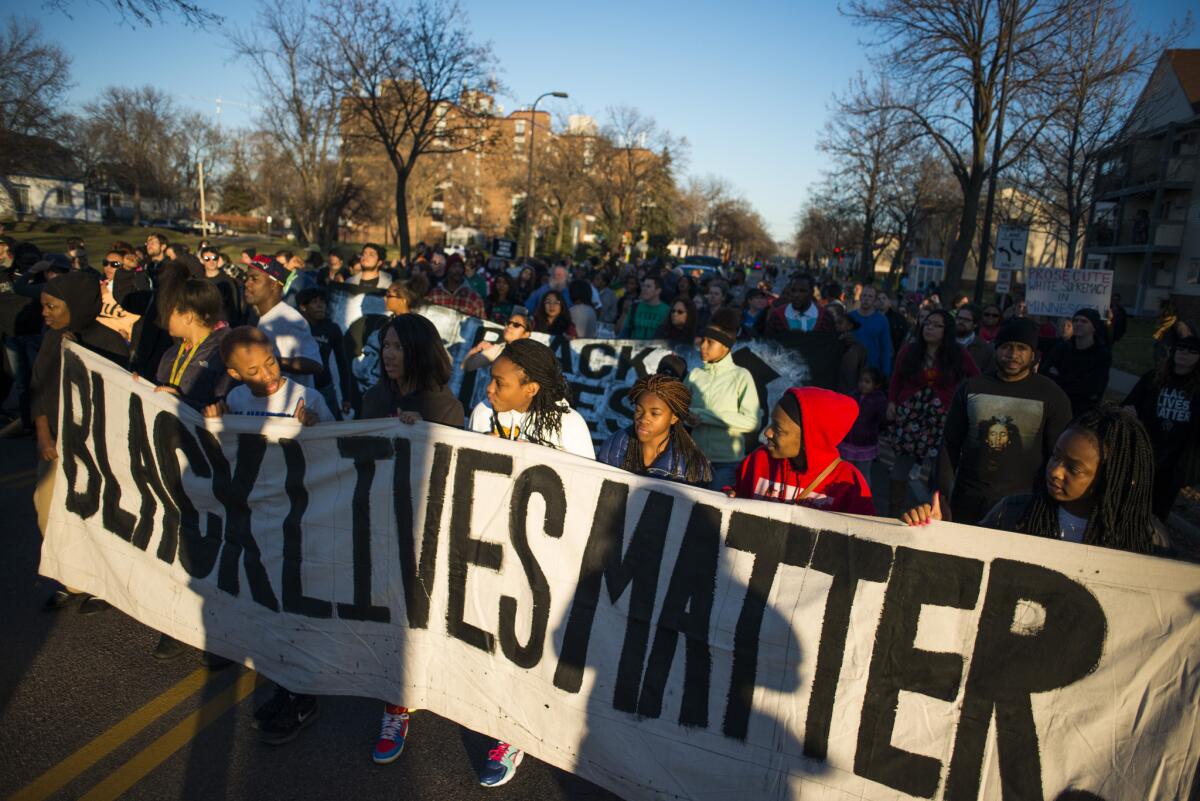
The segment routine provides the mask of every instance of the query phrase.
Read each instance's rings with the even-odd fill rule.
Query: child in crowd
[[[880,432],[886,421],[887,395],[884,389],[885,381],[881,371],[874,367],[867,366],[862,369],[859,375],[857,390],[850,394],[858,405],[859,411],[853,426],[838,447],[841,457],[855,466],[870,485],[873,463],[879,454],[879,440]]]
[[[712,462],[713,474],[712,489],[721,490],[733,484],[739,464],[745,454],[744,436],[759,429],[760,408],[757,388],[749,371],[735,364],[731,353],[741,321],[738,310],[719,307],[712,315],[707,327],[702,330],[700,352],[704,364],[688,373],[687,383],[692,393],[692,411],[698,422],[692,433],[696,443]]]
[[[335,419],[320,393],[315,389],[283,376],[275,350],[266,334],[254,327],[243,326],[231,330],[221,343],[220,353],[230,377],[241,383],[230,391],[223,402],[209,405],[204,411],[206,417],[219,417],[226,413],[237,415],[294,417],[306,425],[329,422]]]
[[[604,443],[597,460],[638,474],[705,487],[712,482],[712,465],[687,432],[685,425],[694,422],[690,415],[691,392],[682,381],[669,375],[655,374],[638,379],[627,393],[635,406],[633,423],[629,428],[617,432]]]
[[[318,390],[282,376],[276,353],[269,338],[257,327],[243,326],[229,331],[221,343],[220,352],[230,377],[242,383],[229,392],[224,401],[210,405],[204,409],[205,417],[219,417],[226,413],[236,415],[294,417],[306,426],[335,421]],[[293,693],[277,684],[273,696],[254,712],[252,725],[261,731],[263,743],[275,745],[289,742],[314,720],[317,714],[316,696]]]
[[[590,432],[583,417],[569,406],[570,390],[562,374],[558,359],[550,348],[532,339],[519,339],[506,345],[503,352],[493,364],[491,381],[487,388],[487,399],[473,409],[469,423],[470,431],[543,445],[590,459],[596,458]],[[490,750],[481,775],[481,785],[488,787],[500,786],[510,781],[523,758],[523,751],[498,740]]]
[[[772,411],[771,422],[763,433],[767,443],[747,456],[741,464],[735,488],[728,493],[731,497],[748,498],[798,504],[828,511],[873,515],[875,510],[868,484],[855,466],[840,459],[837,448],[859,413],[853,399],[833,391],[812,387],[788,389]]]
[[[301,290],[297,296],[298,309],[309,325],[312,337],[318,345],[322,370],[315,378],[316,387],[329,406],[339,418],[350,411],[350,371],[343,344],[343,334],[339,326],[327,318],[327,294],[325,288],[314,286]]]

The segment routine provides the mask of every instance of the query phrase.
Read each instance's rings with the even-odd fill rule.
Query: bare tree
[[[185,23],[197,28],[208,25],[219,24],[224,20],[222,16],[207,10],[203,6],[184,0],[93,0],[109,7],[118,14],[122,21],[132,24],[151,26],[156,22],[162,22],[168,15],[177,15],[183,18]],[[45,0],[44,5],[70,17],[71,0]]]
[[[45,134],[54,132],[60,119],[61,100],[70,86],[70,58],[64,49],[43,39],[41,28],[37,22],[9,16],[0,30],[0,107],[0,130],[22,134]]]
[[[455,153],[488,146],[496,134],[491,115],[490,95],[496,88],[491,78],[496,62],[489,45],[475,42],[466,26],[465,15],[455,0],[420,0],[401,13],[385,0],[329,0],[316,19],[323,41],[319,64],[323,79],[340,104],[342,139],[349,145],[381,148],[395,173],[395,211],[402,255],[408,257],[411,248],[407,183],[418,161],[426,155]]]
[[[215,199],[226,161],[227,145],[219,128],[203,113],[191,112],[182,116],[179,121],[177,146],[180,163],[178,173],[183,179],[183,188],[186,192],[186,200],[194,210],[199,211],[199,165],[203,164],[206,193],[206,200],[210,203]]]
[[[874,107],[899,111],[934,143],[950,165],[962,191],[961,215],[944,282],[949,292],[957,291],[978,230],[980,198],[990,171],[1001,171],[1017,161],[1045,123],[1044,109],[1022,106],[1023,102],[1057,78],[1053,43],[1068,23],[1074,2],[1063,0],[850,0],[847,11],[854,20],[877,30],[886,46],[876,60],[878,68],[892,79],[896,95],[904,99]],[[999,163],[991,163],[989,153],[1001,105],[1002,88],[1012,123],[1004,133]]]
[[[608,121],[595,143],[595,168],[589,172],[592,200],[599,212],[601,230],[610,244],[619,242],[625,233],[635,234],[647,226],[657,228],[668,225],[676,191],[673,175],[674,170],[681,168],[687,145],[686,139],[674,137],[669,132],[659,129],[654,119],[631,107],[615,107],[608,110]]]
[[[340,98],[325,79],[320,63],[322,32],[314,18],[314,8],[308,1],[292,2],[281,0],[261,0],[254,28],[234,33],[234,48],[254,67],[257,89],[259,127],[275,142],[291,181],[286,207],[300,242],[318,242],[323,246],[337,239],[338,217],[357,194],[340,144],[339,115]]]
[[[848,244],[861,240],[861,222],[854,210],[831,193],[827,187],[817,187],[797,214],[794,241],[797,258],[813,268],[817,267],[822,259],[829,258],[836,247],[844,247]]]
[[[869,80],[860,73],[852,82],[846,94],[836,100],[833,117],[827,122],[818,148],[831,157],[830,178],[837,190],[856,210],[861,220],[862,234],[858,264],[861,279],[868,280],[873,276],[877,258],[888,242],[881,229],[884,212],[884,195],[891,180],[890,173],[906,147],[910,147],[916,134],[902,112],[898,110],[886,77],[877,76]]]
[[[143,198],[148,194],[169,198],[175,196],[175,171],[180,165],[178,145],[178,113],[169,96],[154,87],[146,86],[141,88],[107,87],[96,100],[85,105],[89,129],[96,142],[103,160],[102,173],[133,193],[133,224],[141,223]]]
[[[1065,247],[1067,267],[1079,266],[1086,222],[1092,203],[1097,170],[1102,154],[1120,133],[1136,99],[1136,90],[1161,53],[1188,25],[1161,39],[1136,31],[1132,7],[1123,0],[1090,0],[1073,15],[1055,48],[1063,67],[1061,80],[1055,87],[1055,98],[1042,98],[1048,122],[1022,164],[1020,188],[1036,200],[1035,221],[1047,226]]]

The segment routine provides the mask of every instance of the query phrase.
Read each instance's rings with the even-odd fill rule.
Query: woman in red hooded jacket
[[[858,415],[858,406],[852,398],[832,391],[813,387],[788,389],[772,411],[771,422],[764,432],[766,443],[751,453],[742,461],[732,496],[797,504],[828,511],[873,515],[875,510],[868,484],[857,468],[840,458],[837,447],[851,428]]]

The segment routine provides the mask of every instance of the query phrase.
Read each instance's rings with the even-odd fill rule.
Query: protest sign
[[[1026,301],[1029,314],[1056,317],[1072,317],[1081,307],[1094,309],[1104,318],[1107,314],[1111,299],[1113,276],[1112,270],[1093,270],[1046,268],[1032,268],[1027,271],[1027,288]]]
[[[638,476],[546,448],[429,425],[378,419],[302,428],[292,420],[235,416],[209,421],[87,351],[68,344],[64,353],[58,473],[40,570],[186,643],[244,662],[296,692],[368,696],[431,710],[600,784],[629,799],[1091,799],[1177,799],[1187,797],[1200,755],[1196,706],[1200,680],[1199,566],[939,522],[918,530],[780,504],[747,501]]]
[[[640,377],[654,373],[663,357],[673,352],[685,360],[689,369],[701,365],[699,350],[693,346],[652,340],[606,339],[571,339],[535,334],[535,338],[554,349],[574,397],[573,405],[588,423],[597,444],[632,421],[632,407],[625,399],[626,390]],[[764,415],[788,387],[813,385],[834,388],[842,350],[836,334],[787,332],[776,338],[746,341],[736,345],[732,359],[753,374]],[[487,372],[465,372],[460,368],[469,350],[481,341],[500,342],[504,328],[501,324],[472,317],[445,307],[427,304],[418,312],[433,322],[449,352],[454,370],[449,386],[468,412],[486,397]],[[368,292],[349,290],[330,291],[329,317],[349,333],[361,329],[363,315],[375,314],[376,302]],[[376,355],[359,351],[348,354],[355,375],[364,376],[364,385],[376,381]]]

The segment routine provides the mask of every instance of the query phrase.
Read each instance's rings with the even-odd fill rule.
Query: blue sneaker
[[[386,705],[382,721],[380,734],[374,748],[373,757],[374,762],[378,764],[389,764],[397,759],[403,751],[409,727],[409,717],[408,708],[390,705]]]
[[[498,741],[488,754],[488,759],[484,766],[480,780],[480,784],[485,787],[496,787],[505,784],[512,779],[524,756],[523,751],[515,748],[510,744]]]

